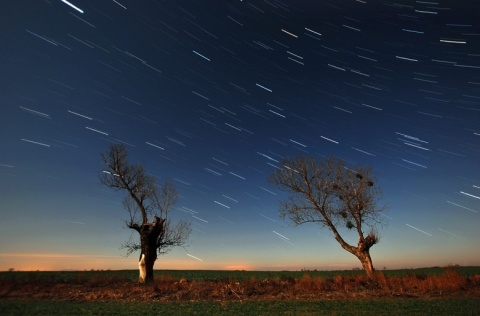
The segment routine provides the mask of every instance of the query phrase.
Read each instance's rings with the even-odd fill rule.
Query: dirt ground
[[[383,285],[380,281],[370,281],[366,279],[336,280],[285,279],[279,280],[245,280],[240,282],[231,280],[206,280],[200,281],[164,279],[157,279],[153,284],[142,284],[126,279],[98,279],[63,281],[52,281],[0,280],[0,300],[25,300],[68,301],[225,301],[312,300],[358,299],[419,298],[437,299],[456,298],[480,298],[480,283],[475,280],[466,279],[460,284],[447,283],[443,285],[426,280],[419,280],[417,284],[405,281],[396,287],[392,286],[393,281]]]

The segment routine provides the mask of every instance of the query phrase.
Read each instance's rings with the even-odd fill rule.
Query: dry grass
[[[95,276],[88,278],[81,274],[70,280],[61,281],[49,279],[35,280],[0,280],[0,300],[46,300],[69,301],[207,301],[287,300],[352,299],[400,297],[438,298],[455,297],[473,297],[480,298],[480,275],[463,276],[450,267],[445,269],[441,275],[428,275],[416,274],[400,276],[387,276],[379,271],[371,278],[361,275],[338,275],[331,278],[312,276],[307,273],[298,278],[286,277],[263,279],[249,277],[242,280],[232,279],[217,279],[189,280],[184,278],[176,279],[169,275],[158,276],[152,284],[143,285],[125,278],[112,276]]]
[[[381,272],[377,272],[372,279],[362,275],[352,276],[336,276],[331,279],[313,278],[306,274],[300,279],[295,280],[295,286],[298,291],[307,293],[320,291],[329,292],[335,291],[360,292],[372,291],[385,294],[440,294],[448,292],[465,290],[468,288],[480,287],[480,276],[476,275],[472,277],[468,277],[462,276],[455,271],[447,269],[442,275],[434,275],[430,276],[418,275],[394,276],[388,277]]]
[[[475,275],[471,277],[462,276],[453,269],[447,267],[443,274],[427,276],[423,275],[387,276],[378,271],[372,279],[362,275],[348,276],[339,275],[332,278],[311,277],[307,272],[300,278],[283,278],[258,280],[254,278],[248,278],[242,281],[228,279],[220,280],[189,281],[184,279],[176,280],[168,276],[157,278],[153,286],[154,291],[162,295],[176,300],[189,299],[199,300],[206,299],[248,299],[261,298],[265,299],[274,298],[295,299],[302,298],[347,297],[355,298],[368,296],[373,297],[404,296],[427,297],[443,297],[464,292],[471,290],[478,295],[480,290],[480,275]]]

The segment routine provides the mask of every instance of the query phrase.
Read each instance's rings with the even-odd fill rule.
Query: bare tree
[[[139,241],[135,241],[132,237],[121,247],[127,250],[127,256],[140,249],[139,267],[140,271],[140,282],[153,282],[153,267],[158,254],[166,254],[172,247],[185,245],[188,241],[191,230],[190,225],[184,221],[180,221],[174,226],[169,220],[169,215],[178,199],[178,194],[174,185],[171,181],[166,181],[161,187],[157,185],[154,177],[146,173],[142,165],[135,165],[128,162],[126,147],[120,144],[113,144],[106,152],[100,155],[105,166],[101,176],[101,183],[117,191],[122,190],[128,193],[122,201],[130,217],[126,220],[126,226],[139,234]]]
[[[316,223],[329,229],[343,249],[356,256],[360,261],[367,275],[372,276],[374,269],[369,249],[380,240],[376,229],[377,224],[384,224],[384,220],[381,215],[385,211],[384,207],[378,208],[375,201],[380,198],[381,194],[379,187],[374,185],[371,167],[358,166],[353,170],[346,167],[344,161],[334,158],[330,158],[322,160],[306,157],[299,157],[294,159],[287,159],[282,162],[283,168],[276,169],[269,178],[270,182],[280,188],[290,193],[289,199],[281,203],[281,216],[290,218],[294,224],[299,225],[305,223]],[[358,245],[350,245],[341,234],[343,226],[356,232],[358,236]]]

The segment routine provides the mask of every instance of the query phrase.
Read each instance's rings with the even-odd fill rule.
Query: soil
[[[279,280],[263,280],[238,282],[230,280],[206,280],[202,281],[176,280],[156,280],[151,284],[140,284],[131,280],[108,279],[92,280],[78,280],[65,282],[59,281],[38,281],[0,280],[0,301],[10,300],[35,301],[41,300],[46,301],[138,301],[142,302],[149,301],[247,301],[300,300],[304,301],[317,300],[362,299],[385,299],[402,298],[425,299],[470,298],[480,298],[480,285],[469,283],[457,289],[439,290],[425,290],[414,286],[410,289],[390,289],[380,288],[376,283],[350,286],[343,284],[336,288],[331,287],[315,288],[310,283],[306,284],[293,279]]]

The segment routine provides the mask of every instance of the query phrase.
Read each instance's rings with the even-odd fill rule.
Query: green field
[[[174,279],[183,279],[199,281],[204,280],[213,280],[230,279],[239,281],[254,278],[258,280],[284,278],[301,278],[306,272],[312,277],[330,278],[337,276],[364,275],[363,270],[345,270],[323,271],[258,271],[204,270],[155,270],[155,277],[166,276],[170,276]],[[0,279],[18,279],[61,281],[67,281],[77,279],[81,277],[88,279],[95,277],[120,278],[129,279],[133,281],[138,279],[138,270],[108,270],[94,271],[91,270],[87,271],[34,271],[30,272],[24,271],[0,272]],[[423,275],[427,276],[432,275],[440,275],[444,273],[445,267],[431,267],[429,268],[408,269],[386,270],[380,270],[387,276]],[[452,267],[455,271],[464,276],[480,275],[480,267]]]
[[[207,315],[211,316],[218,315],[361,315],[480,315],[480,299],[454,299],[438,300],[410,299],[396,299],[394,300],[341,300],[305,302],[301,301],[245,302],[229,302],[225,303],[213,302],[179,302],[157,303],[111,302],[0,302],[0,315],[11,315]]]
[[[0,296],[0,315],[197,315],[361,315],[480,315],[480,299],[476,293],[466,297],[441,298],[399,296],[382,299],[376,298],[360,299],[330,298],[311,300],[290,300],[278,298],[274,300],[266,299],[258,301],[254,298],[248,300],[200,301],[173,301],[159,302],[147,301],[143,302],[129,301],[82,301],[22,300]],[[339,276],[363,275],[363,271],[354,270],[342,271],[232,271],[188,270],[156,270],[155,275],[158,283],[168,279],[179,280],[183,279],[199,282],[203,280],[225,280],[234,281],[275,279],[279,280],[290,279],[302,279],[306,273],[313,278],[331,278]],[[112,271],[101,271],[18,272],[0,272],[0,281],[10,281],[3,283],[35,284],[35,282],[49,284],[60,283],[75,284],[98,278],[104,280],[119,279],[135,282],[138,277],[138,270],[124,270]],[[446,268],[433,267],[434,268],[390,270],[382,270],[384,275],[393,277],[414,275],[420,278],[445,274]],[[464,277],[480,276],[480,267],[448,267]]]

